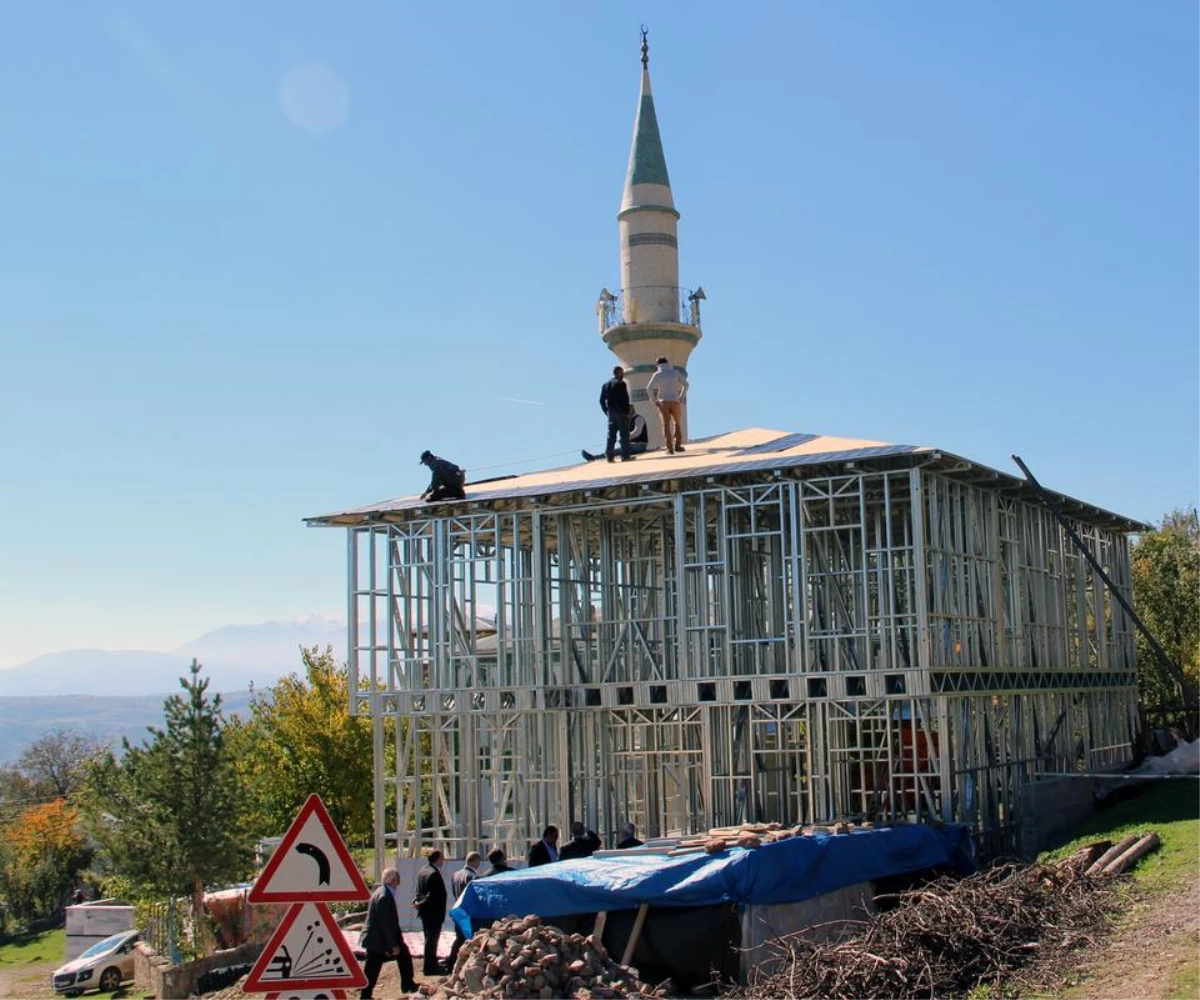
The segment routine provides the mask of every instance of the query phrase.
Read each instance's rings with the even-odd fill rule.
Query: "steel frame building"
[[[547,823],[582,818],[609,840],[627,819],[648,837],[688,834],[741,821],[821,822],[840,818],[969,822],[987,853],[1013,849],[1021,821],[1021,787],[1041,773],[1107,768],[1130,760],[1137,727],[1132,623],[1050,513],[1023,481],[934,449],[751,429],[693,444],[685,456],[645,456],[630,465],[581,465],[469,487],[467,501],[427,505],[412,497],[308,520],[347,528],[351,709],[374,720],[376,842],[382,861],[386,815],[394,807],[402,857],[434,842],[454,856],[494,843],[522,852]],[[1107,573],[1128,594],[1130,579],[1127,534],[1145,529],[1136,522],[1059,495],[1064,510]]]

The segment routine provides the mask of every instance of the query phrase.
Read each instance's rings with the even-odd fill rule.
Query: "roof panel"
[[[749,428],[688,442],[685,451],[672,455],[660,450],[646,452],[627,463],[588,462],[466,485],[466,501],[443,501],[432,505],[416,496],[399,497],[334,513],[306,518],[311,525],[350,525],[372,521],[382,514],[424,510],[433,517],[463,505],[568,493],[582,493],[622,486],[661,483],[711,476],[911,455],[926,455],[975,472],[986,472],[1009,482],[1013,488],[1025,488],[1025,480],[928,447],[758,428]],[[1094,511],[1098,519],[1118,524],[1125,531],[1142,531],[1145,525],[1055,493],[1076,506]]]

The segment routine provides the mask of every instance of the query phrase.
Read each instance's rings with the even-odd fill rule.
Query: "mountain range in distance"
[[[147,727],[164,725],[164,698],[180,692],[180,679],[188,675],[193,657],[203,666],[201,677],[209,678],[209,692],[220,693],[225,716],[244,714],[251,700],[250,686],[262,690],[284,676],[302,671],[301,647],[332,647],[339,663],[346,658],[346,623],[314,615],[294,621],[225,626],[169,651],[76,649],[45,654],[13,667],[0,670],[0,765],[15,763],[29,744],[57,729],[92,738],[115,748],[124,737],[136,745],[148,736]]]
[[[315,615],[287,622],[273,621],[250,625],[229,625],[205,634],[170,651],[74,649],[48,653],[0,671],[0,698],[61,696],[128,697],[174,693],[179,690],[179,679],[187,676],[193,657],[201,663],[211,691],[238,691],[270,685],[284,675],[302,671],[301,647],[332,646],[339,663],[346,658],[346,623]]]

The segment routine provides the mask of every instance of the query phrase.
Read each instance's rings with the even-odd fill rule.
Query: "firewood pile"
[[[965,878],[942,878],[915,890],[877,898],[877,902],[894,906],[864,921],[845,921],[841,934],[830,938],[828,924],[815,933],[804,931],[773,941],[774,956],[751,973],[749,986],[725,990],[724,998],[923,998],[963,996],[980,985],[998,985],[1036,958],[1051,960],[1093,940],[1111,903],[1111,878],[1157,844],[1157,835],[1150,834],[1113,845],[1100,841],[1054,864],[1001,865]]]
[[[847,834],[859,830],[871,829],[875,826],[872,822],[856,823],[842,821],[825,826],[804,826],[786,827],[779,823],[747,823],[737,826],[712,828],[706,834],[680,840],[677,846],[667,852],[669,857],[702,852],[714,854],[733,847],[756,848],[764,844],[800,836]]]
[[[647,998],[668,996],[665,990],[656,991],[638,980],[636,970],[619,964],[609,957],[603,945],[590,936],[567,934],[533,916],[505,918],[478,932],[462,946],[451,975],[439,984],[420,987],[424,996],[446,1000],[453,998],[540,998],[544,1000],[554,997]]]

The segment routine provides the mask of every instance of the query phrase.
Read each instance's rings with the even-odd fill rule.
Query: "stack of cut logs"
[[[828,826],[805,826],[785,827],[778,823],[747,823],[737,826],[712,828],[704,835],[681,840],[677,846],[666,853],[671,856],[703,852],[714,854],[731,847],[756,848],[763,844],[787,839],[798,836],[835,835],[873,828],[874,824],[867,822],[857,824],[849,822],[838,822]]]
[[[1092,876],[1121,874],[1130,868],[1138,859],[1160,846],[1160,838],[1156,832],[1144,834],[1131,834],[1115,844],[1108,840],[1098,841],[1083,848],[1058,863],[1061,867],[1068,867]]]
[[[440,984],[421,985],[424,996],[447,1000],[451,998],[523,998],[582,997],[617,998],[667,996],[666,992],[656,993],[638,980],[636,970],[618,964],[608,956],[603,944],[580,934],[567,934],[533,916],[507,917],[478,932],[461,947],[452,975]]]

